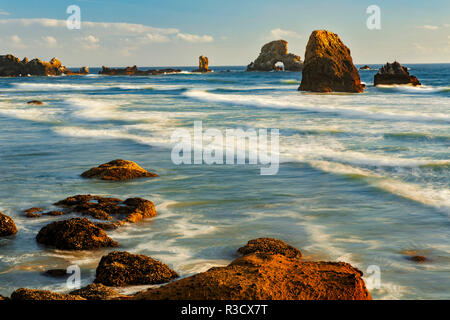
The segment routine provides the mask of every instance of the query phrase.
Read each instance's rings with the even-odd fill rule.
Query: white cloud
[[[431,25],[425,25],[418,27],[424,29],[429,30],[436,30],[440,28],[439,26]]]
[[[194,43],[204,43],[213,42],[213,37],[208,35],[198,36],[200,35],[188,34],[178,33],[177,36],[177,38],[187,42]]]
[[[10,15],[10,13],[5,11],[2,9],[0,9],[0,15],[6,15],[4,16]]]
[[[160,43],[170,42],[170,38],[167,36],[162,34],[154,33],[147,33],[145,36],[144,41]]]
[[[78,41],[84,49],[91,50],[99,48],[100,39],[90,34],[90,35],[83,37],[81,37],[77,39]]]
[[[51,36],[46,36],[42,37],[43,40],[46,45],[51,48],[54,48],[58,46],[58,42],[57,42],[56,38],[55,38]]]
[[[13,47],[18,48],[26,48],[26,45],[24,44],[22,39],[17,35],[12,35],[9,40],[10,40],[13,46]]]
[[[277,28],[270,31],[270,38],[282,39],[286,38],[295,39],[300,39],[302,36],[296,32],[291,30],[286,30],[279,28]]]

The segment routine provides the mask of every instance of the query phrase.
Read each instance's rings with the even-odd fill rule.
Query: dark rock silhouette
[[[421,85],[417,77],[410,75],[408,69],[402,66],[399,62],[396,61],[392,63],[388,63],[378,70],[377,74],[375,74],[374,79],[374,85],[385,85],[406,84],[410,84],[414,86]]]

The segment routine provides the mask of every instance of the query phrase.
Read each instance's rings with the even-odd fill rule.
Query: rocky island
[[[361,83],[359,74],[353,63],[349,48],[343,43],[337,34],[326,30],[316,30],[311,33],[306,49],[302,80],[298,91],[327,92],[352,92],[356,93],[363,92],[365,86]]]
[[[102,75],[122,76],[126,75],[131,76],[139,76],[158,75],[170,73],[178,73],[182,71],[179,69],[159,69],[139,70],[137,66],[135,65],[131,67],[121,68],[111,68],[104,66],[102,66],[102,70],[99,71],[99,74]]]
[[[279,70],[277,63],[281,62],[284,66],[285,71],[302,71],[302,62],[300,56],[290,53],[288,53],[287,46],[287,41],[283,40],[277,40],[268,43],[263,46],[259,55],[255,61],[251,63],[247,66],[247,71],[270,71]]]
[[[374,86],[381,85],[400,85],[409,84],[414,86],[421,85],[418,79],[414,76],[409,74],[408,68],[402,66],[399,62],[396,61],[392,63],[388,63],[378,70],[377,74],[375,74],[374,79]]]
[[[199,59],[199,68],[192,71],[193,72],[198,72],[202,73],[211,72],[211,71],[208,66],[209,62],[209,61],[208,57],[202,56],[200,56]]]
[[[79,72],[73,72],[61,64],[61,61],[56,58],[51,59],[50,62],[42,61],[39,59],[34,59],[29,61],[26,57],[22,60],[10,54],[0,56],[0,76],[5,77],[13,77],[36,76],[49,76],[72,75],[84,75],[89,73],[89,69],[86,67],[81,68]]]

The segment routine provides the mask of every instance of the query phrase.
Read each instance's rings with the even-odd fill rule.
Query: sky
[[[303,57],[309,36],[313,30],[324,29],[337,33],[345,44],[349,47],[355,64],[385,63],[396,60],[402,63],[429,63],[450,62],[450,0],[369,0],[313,1],[291,0],[268,1],[264,0],[195,0],[129,0],[125,1],[111,0],[39,0],[0,0],[0,54],[12,54],[19,57],[38,58],[45,60],[57,57],[67,66],[77,67],[82,66],[98,67],[103,66],[120,67],[132,65],[145,66],[193,66],[197,64],[199,55],[208,55],[211,66],[247,65],[257,57],[263,44],[273,40],[283,39],[288,41],[288,51]],[[79,6],[81,14],[81,29],[68,29],[66,21],[72,15],[66,11],[70,5]],[[365,11],[371,4],[380,7],[380,29],[368,29],[366,22],[370,15]]]

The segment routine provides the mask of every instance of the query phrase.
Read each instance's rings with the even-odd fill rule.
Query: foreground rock
[[[324,30],[317,30],[312,32],[306,48],[301,84],[299,90],[303,91],[322,92],[363,92],[365,86],[361,83],[359,74],[353,63],[349,48],[345,46],[337,34]]]
[[[229,265],[225,267],[216,267],[202,273],[170,283],[164,286],[139,293],[134,298],[153,300],[165,299],[176,300],[369,300],[371,297],[365,286],[362,276],[362,272],[346,263],[340,262],[312,262],[289,258],[278,254],[253,253],[235,260]]]
[[[161,299],[182,300],[370,300],[371,296],[365,286],[361,271],[344,262],[316,262],[300,260],[301,252],[297,249],[280,240],[269,238],[259,238],[248,242],[246,246],[242,247],[237,251],[246,255],[235,260],[226,267],[214,267],[205,272],[186,278],[175,281],[161,287],[148,290],[135,295],[135,299],[157,300]]]
[[[104,180],[108,180],[117,181],[127,180],[136,178],[151,177],[157,177],[158,175],[154,173],[149,172],[138,165],[134,162],[126,160],[117,159],[93,168],[89,170],[82,173],[81,176],[87,178],[96,178]]]
[[[64,294],[43,290],[31,289],[21,288],[14,291],[11,295],[11,300],[42,300],[46,301],[53,300],[87,300],[79,295]]]
[[[76,290],[70,292],[70,295],[80,296],[88,300],[115,300],[117,299],[126,298],[126,296],[122,295],[117,291],[102,284],[98,283],[94,283],[80,289]]]
[[[96,276],[95,283],[101,283],[105,285],[112,286],[138,285],[151,284],[159,284],[168,282],[179,276],[176,272],[172,270],[166,265],[147,256],[132,254],[125,252],[114,251],[109,254],[102,257],[100,262],[96,270]]]
[[[151,70],[153,69],[147,70],[139,70],[136,65],[132,67],[120,68],[115,69],[104,66],[103,65],[102,70],[99,71],[99,74],[104,75],[128,75],[139,76],[154,75],[158,75],[170,73],[178,73],[182,71],[179,69],[165,69],[155,70],[157,69]]]
[[[258,252],[260,253],[275,254],[279,254],[285,256],[289,258],[301,258],[302,256],[301,251],[289,245],[283,241],[277,239],[269,238],[257,238],[259,239],[250,240],[245,246],[238,249],[238,252],[245,255]]]
[[[77,72],[73,72],[65,67],[61,63],[57,58],[53,58],[50,62],[42,61],[39,59],[34,59],[30,61],[26,58],[21,60],[14,56],[10,54],[6,55],[0,55],[0,76],[7,77],[18,77],[31,75],[32,76],[49,76],[72,75],[77,75],[82,73]]]
[[[13,219],[6,215],[1,212],[0,213],[0,237],[5,236],[10,236],[15,234],[18,232],[17,228]]]
[[[105,247],[117,247],[119,244],[107,236],[103,229],[100,228],[85,218],[75,218],[67,220],[54,222],[42,228],[36,237],[37,242],[45,245],[52,246],[58,249],[67,250],[83,250],[100,248]]]
[[[200,72],[202,73],[211,72],[211,71],[208,66],[209,62],[209,61],[208,57],[200,56],[199,59],[199,68],[195,70],[191,71],[194,72]]]
[[[114,218],[116,224],[120,225],[126,222],[133,223],[143,220],[145,218],[155,217],[157,213],[153,202],[138,197],[134,198],[130,198],[123,201],[117,198],[109,198],[91,195],[76,195],[78,196],[69,197],[56,203],[55,205],[62,206],[73,212],[91,216],[96,219],[105,220],[113,220]]]
[[[284,66],[284,70],[289,71],[302,71],[302,62],[300,56],[295,55],[288,52],[287,47],[287,41],[283,40],[277,40],[268,43],[263,46],[259,55],[255,61],[251,63],[247,66],[247,71],[266,71],[279,70],[276,65],[278,62],[282,62]]]
[[[374,79],[374,85],[396,85],[409,84],[414,86],[421,85],[417,77],[410,75],[408,69],[405,67],[401,66],[401,64],[396,61],[392,63],[388,63],[378,70],[377,74],[375,74]]]

